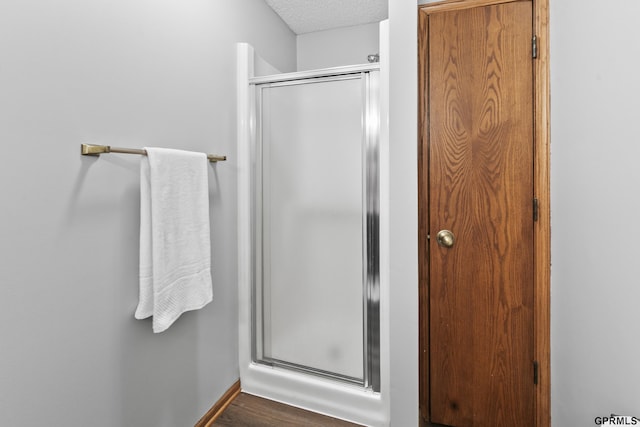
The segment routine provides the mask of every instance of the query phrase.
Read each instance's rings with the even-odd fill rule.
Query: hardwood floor
[[[213,424],[213,426],[226,427],[295,427],[299,426],[312,427],[357,427],[358,425],[300,409],[283,404],[247,394],[241,392],[224,411]]]

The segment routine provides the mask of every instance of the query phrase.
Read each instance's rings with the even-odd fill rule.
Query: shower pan
[[[380,64],[376,63],[292,73],[269,73],[265,76],[252,77],[259,58],[248,45],[239,49],[239,149],[239,199],[240,371],[242,389],[246,392],[367,425],[385,425],[387,403],[382,392],[386,383],[381,373],[380,228]]]

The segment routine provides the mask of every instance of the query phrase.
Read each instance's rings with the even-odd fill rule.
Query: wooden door
[[[533,116],[532,3],[526,0],[465,9],[430,13],[421,25],[426,40],[423,91],[423,125],[421,164],[421,228],[428,236],[421,254],[421,277],[428,290],[421,309],[429,329],[423,336],[428,382],[422,385],[422,413],[434,424],[460,427],[473,426],[534,426],[534,344],[533,313],[534,306],[533,177],[534,148]],[[451,247],[442,246],[436,237],[441,230],[450,230],[456,238]]]

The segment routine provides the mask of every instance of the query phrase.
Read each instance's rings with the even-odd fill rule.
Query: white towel
[[[153,316],[153,332],[158,333],[164,331],[184,312],[202,308],[212,300],[212,284],[210,268],[210,241],[207,160],[206,154],[179,150],[156,148],[146,148],[147,156],[142,157],[141,168],[140,279],[139,303],[134,318],[141,319]]]

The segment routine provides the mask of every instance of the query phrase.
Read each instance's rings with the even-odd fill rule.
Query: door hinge
[[[539,202],[537,198],[534,198],[533,201],[533,221],[536,222],[538,221],[539,215]]]
[[[533,381],[534,379],[534,385],[538,385],[539,381],[539,365],[538,361],[533,361],[533,370],[534,376]]]
[[[538,56],[538,43],[537,36],[535,35],[533,35],[532,40],[532,58],[537,58]]]

